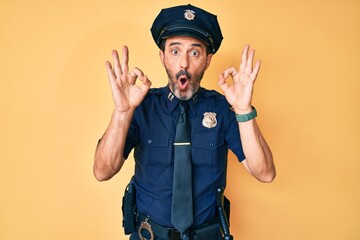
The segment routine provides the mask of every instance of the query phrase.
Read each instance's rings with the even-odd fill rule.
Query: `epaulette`
[[[206,97],[214,97],[218,99],[226,100],[226,97],[222,94],[218,92],[215,90],[207,90],[204,95]],[[230,104],[228,104],[229,108],[231,111],[235,112],[233,108]]]
[[[226,98],[225,97],[225,96],[215,90],[207,90],[204,94],[205,97],[214,97],[222,99]]]
[[[151,88],[150,90],[149,88],[148,94],[152,94],[161,95],[162,93],[160,89],[158,88]]]

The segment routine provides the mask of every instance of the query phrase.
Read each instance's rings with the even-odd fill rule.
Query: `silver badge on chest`
[[[210,112],[206,112],[202,115],[204,115],[204,117],[202,121],[202,124],[204,127],[211,128],[215,127],[217,124],[216,113]]]

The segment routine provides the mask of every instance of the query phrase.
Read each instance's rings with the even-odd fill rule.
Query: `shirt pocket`
[[[148,131],[143,133],[142,140],[142,144],[144,148],[144,153],[145,162],[153,167],[156,167],[161,168],[171,163],[171,147],[169,147],[169,143],[170,135],[168,132],[154,132],[156,131],[150,132]]]
[[[198,134],[195,134],[193,140],[193,147],[198,148],[200,148],[206,150],[215,150],[219,147],[224,145],[225,141],[224,140],[224,134],[218,133],[202,133]]]
[[[146,189],[152,189],[151,191],[156,194],[165,191],[169,191],[172,189],[172,185],[169,184],[172,176],[171,157],[172,145],[169,143],[170,139],[170,133],[162,131],[147,131],[141,133],[141,139],[137,153],[135,157],[137,162],[135,171],[138,176],[142,179],[142,186]]]
[[[192,143],[193,149],[192,154],[193,152],[193,162],[195,165],[207,167],[211,168],[216,167],[217,162],[223,160],[227,155],[226,147],[225,143],[224,134],[220,133],[200,133],[194,135]]]

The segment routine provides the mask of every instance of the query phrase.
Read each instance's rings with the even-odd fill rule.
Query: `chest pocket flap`
[[[212,150],[214,150],[223,145],[224,145],[225,141],[224,140],[224,134],[218,133],[201,133],[203,134],[198,134],[194,135],[193,142],[193,147],[202,148]]]
[[[144,132],[142,137],[142,141],[145,146],[150,148],[155,147],[165,147],[169,145],[169,133],[165,132]]]

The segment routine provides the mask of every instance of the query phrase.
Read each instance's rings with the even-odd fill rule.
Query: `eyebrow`
[[[204,44],[196,43],[192,43],[191,46],[198,47],[202,47],[203,45]],[[180,45],[181,45],[181,42],[171,42],[169,45],[169,46]]]

